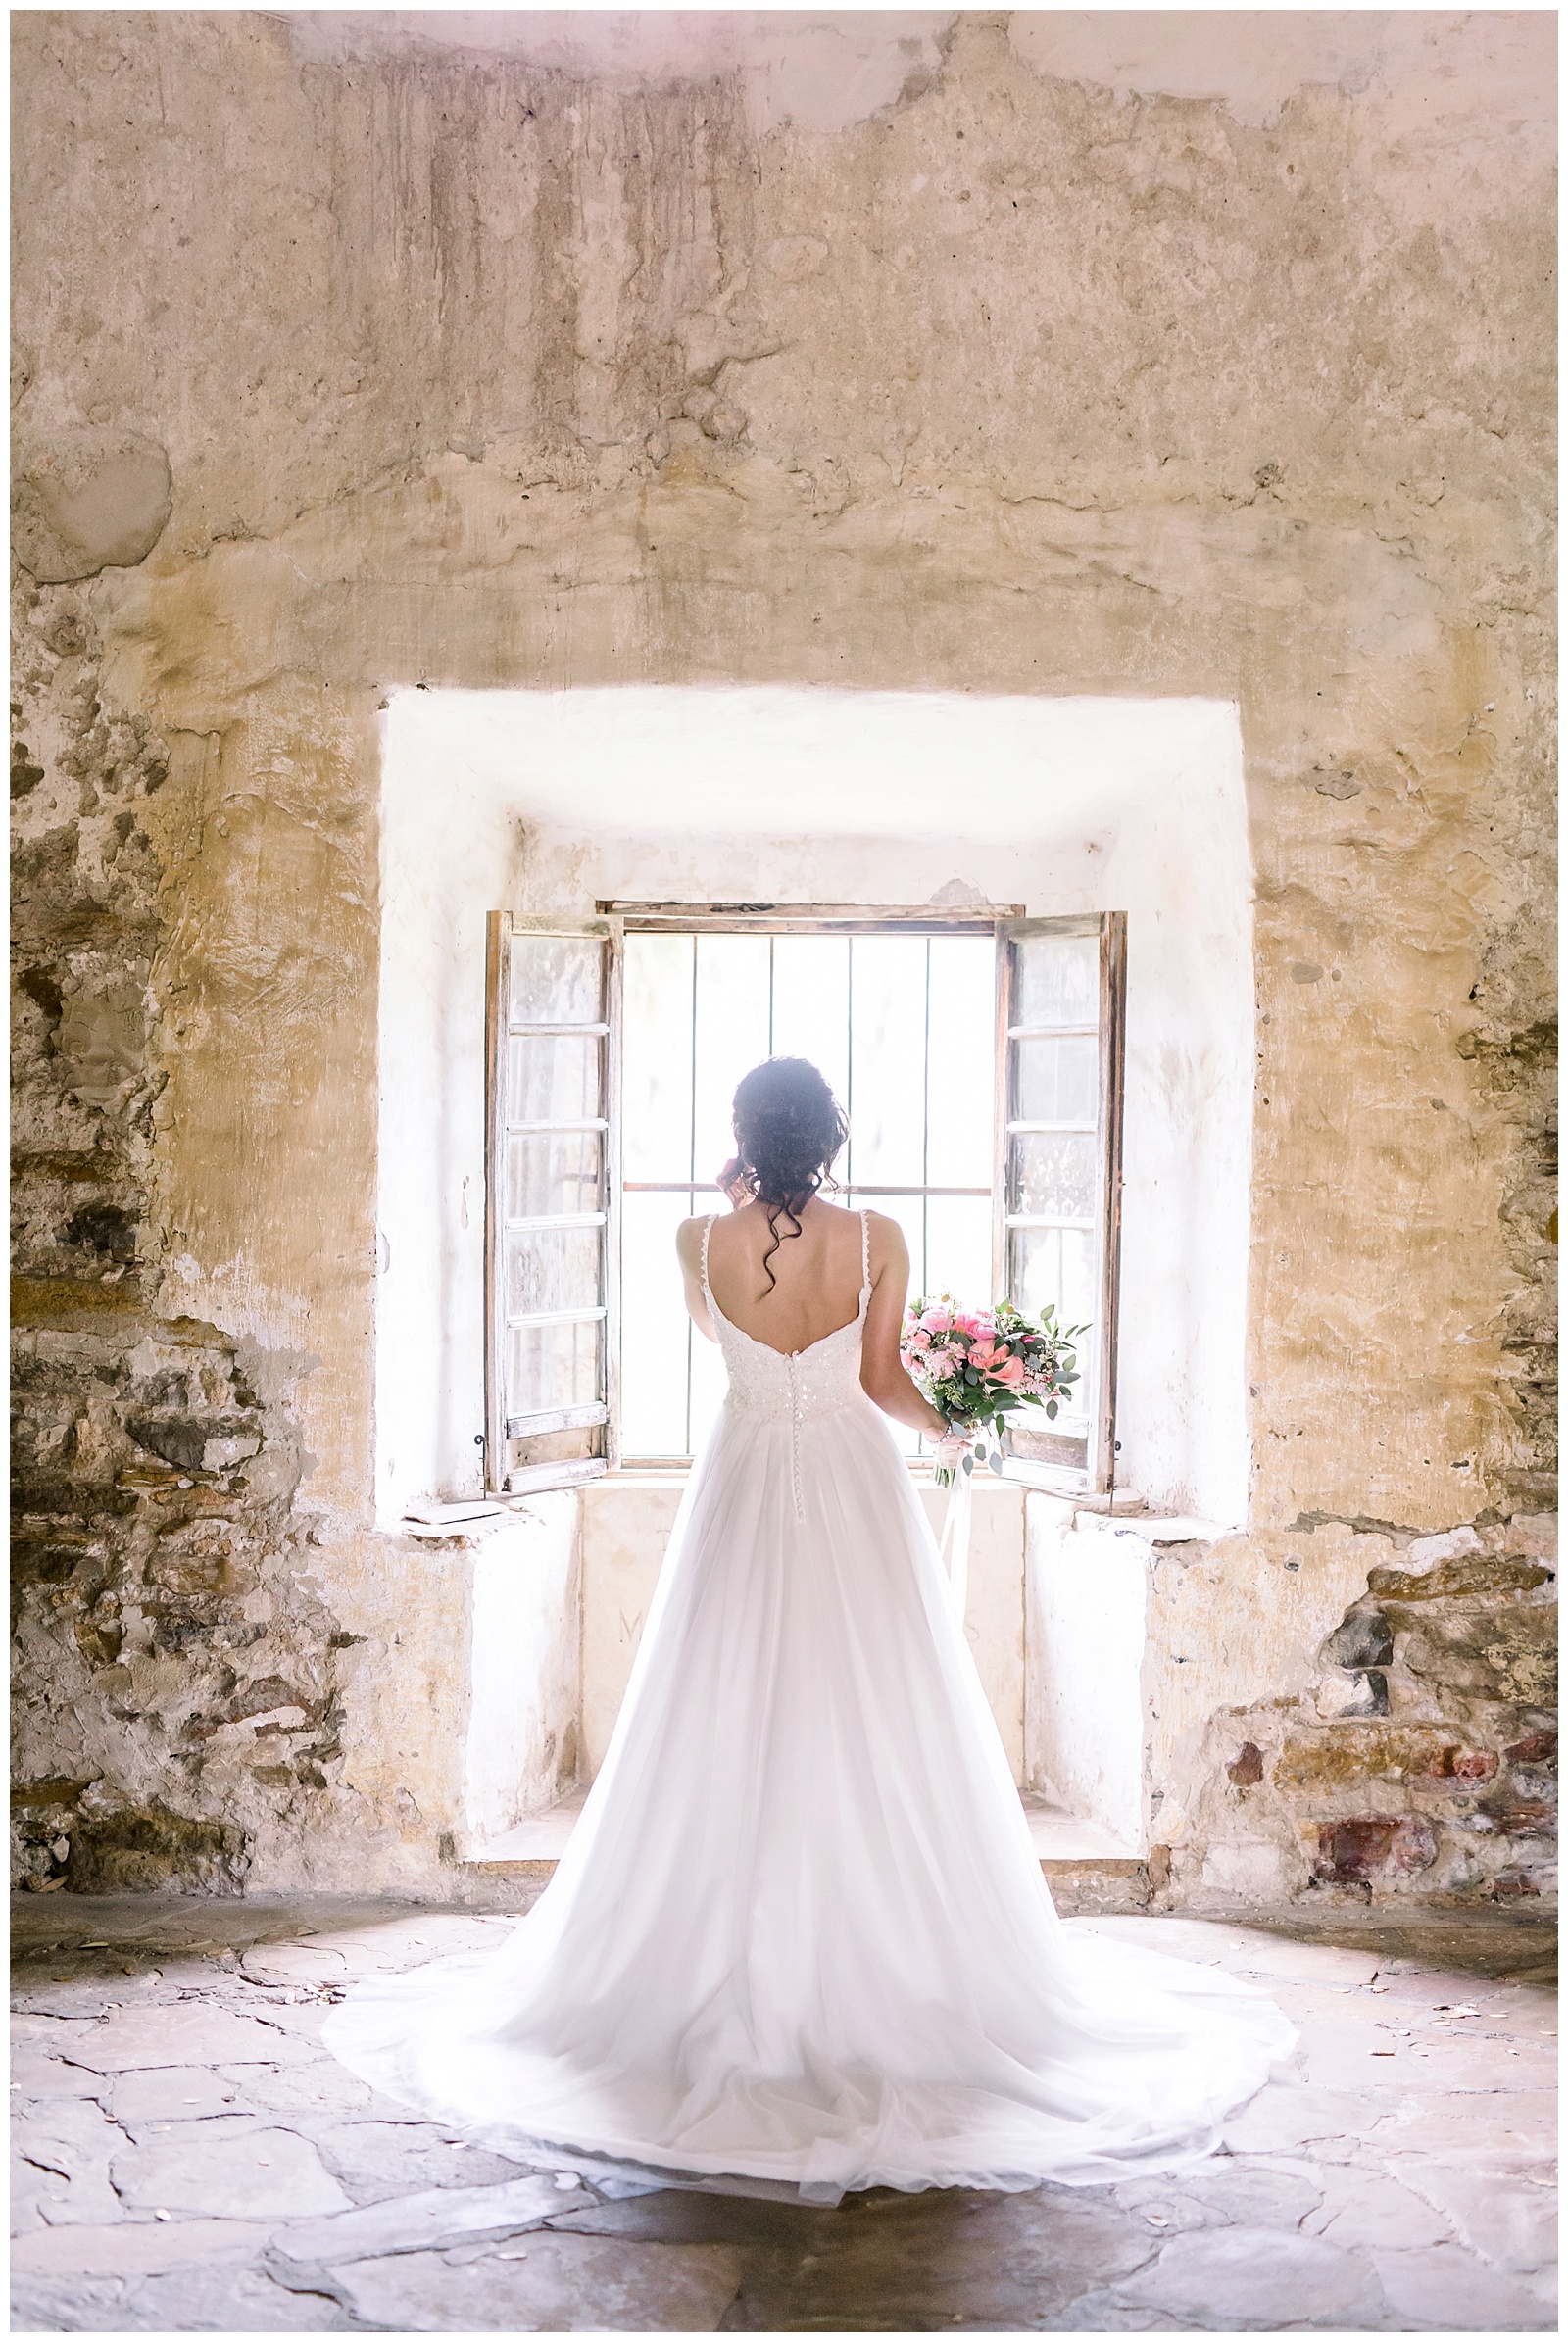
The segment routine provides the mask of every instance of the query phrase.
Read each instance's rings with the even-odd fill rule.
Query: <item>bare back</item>
[[[689,1313],[701,1333],[715,1340],[703,1284],[703,1232],[708,1231],[708,1286],[719,1314],[748,1338],[787,1356],[809,1348],[858,1318],[862,1281],[862,1215],[811,1199],[801,1212],[800,1235],[783,1238],[770,1262],[777,1283],[770,1289],[761,1261],[772,1241],[765,1211],[755,1200],[730,1213],[683,1222],[676,1241]],[[900,1359],[900,1333],[909,1273],[907,1247],[898,1222],[869,1211],[863,1225],[868,1240],[870,1294],[861,1337],[860,1386],[880,1408],[910,1428],[940,1439],[947,1426],[906,1376]]]
[[[774,1243],[764,1208],[755,1201],[715,1221],[709,1241],[708,1275],[718,1307],[728,1321],[755,1340],[784,1354],[803,1350],[858,1318],[862,1281],[860,1215],[812,1198],[801,1211],[798,1236],[788,1234],[792,1224],[788,1215],[778,1214],[778,1244],[768,1263],[776,1283],[770,1287],[762,1259]]]

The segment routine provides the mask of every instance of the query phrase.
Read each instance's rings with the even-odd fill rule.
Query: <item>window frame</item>
[[[619,1140],[621,951],[618,922],[601,917],[562,919],[491,911],[487,917],[485,986],[484,1404],[484,1478],[486,1494],[509,1498],[580,1484],[606,1475],[618,1461],[620,1166]],[[601,946],[601,1019],[593,1026],[548,1019],[525,1020],[519,1033],[593,1032],[601,1043],[599,1094],[604,1112],[580,1125],[601,1132],[600,1210],[537,1216],[540,1224],[594,1225],[602,1229],[600,1249],[603,1397],[590,1403],[509,1416],[503,1345],[510,1324],[504,1294],[508,1138],[515,1127],[506,1111],[510,1074],[509,1045],[520,1030],[512,1015],[511,947],[515,937],[541,935],[593,942]],[[569,1431],[597,1433],[592,1450],[582,1457],[512,1461],[514,1447]]]
[[[996,1120],[993,1150],[993,1285],[1005,1291],[1011,1229],[1023,1219],[1009,1211],[1016,1056],[1010,1017],[1017,943],[1039,935],[1096,935],[1100,939],[1097,1231],[1100,1313],[1086,1467],[1017,1457],[1008,1461],[1007,1476],[1058,1491],[1102,1494],[1116,1483],[1117,1364],[1125,1091],[1127,919],[1122,911],[1029,918],[1021,905],[881,905],[610,901],[578,920],[490,913],[486,948],[484,1301],[485,1480],[487,1493],[512,1497],[596,1480],[620,1465],[622,994],[625,933],[990,935],[996,944]],[[504,1414],[502,1286],[507,1123],[501,1109],[508,1078],[507,1044],[512,1036],[510,946],[514,934],[549,934],[597,940],[605,948],[602,1098],[604,1400],[587,1406],[509,1419]],[[519,1441],[569,1428],[597,1431],[596,1452],[580,1459],[512,1465],[512,1450]],[[637,1470],[685,1468],[687,1458],[637,1457]]]
[[[1018,942],[1041,936],[1099,938],[1096,1234],[1098,1260],[1098,1309],[1093,1391],[1084,1467],[1017,1457],[1008,1469],[1044,1487],[1081,1487],[1081,1493],[1113,1493],[1117,1477],[1117,1391],[1126,1051],[1127,914],[1112,911],[1035,918],[998,916],[996,1129],[992,1271],[997,1292],[1007,1290],[1012,1229],[1044,1222],[1010,1210],[1018,1056],[1013,1043],[1023,1035],[1011,1022]],[[1020,1421],[1020,1431],[1035,1431],[1035,1423]]]

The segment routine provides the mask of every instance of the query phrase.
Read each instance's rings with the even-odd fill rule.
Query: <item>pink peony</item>
[[[920,1326],[932,1334],[941,1334],[950,1331],[955,1323],[952,1313],[944,1307],[934,1306],[924,1312],[919,1321]]]

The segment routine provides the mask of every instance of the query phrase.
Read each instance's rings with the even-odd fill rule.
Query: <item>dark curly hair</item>
[[[806,1059],[770,1058],[742,1079],[733,1098],[734,1128],[742,1175],[766,1212],[772,1241],[762,1258],[771,1291],[777,1284],[770,1262],[780,1246],[780,1219],[793,1221],[784,1236],[800,1235],[800,1212],[822,1186],[848,1136],[848,1120],[821,1073]]]

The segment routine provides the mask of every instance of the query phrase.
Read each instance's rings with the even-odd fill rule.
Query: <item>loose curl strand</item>
[[[734,1099],[734,1130],[743,1178],[766,1212],[771,1240],[761,1262],[772,1292],[777,1282],[771,1263],[782,1243],[801,1234],[801,1213],[825,1183],[848,1135],[848,1119],[820,1072],[805,1058],[771,1058],[751,1071],[738,1086]]]

